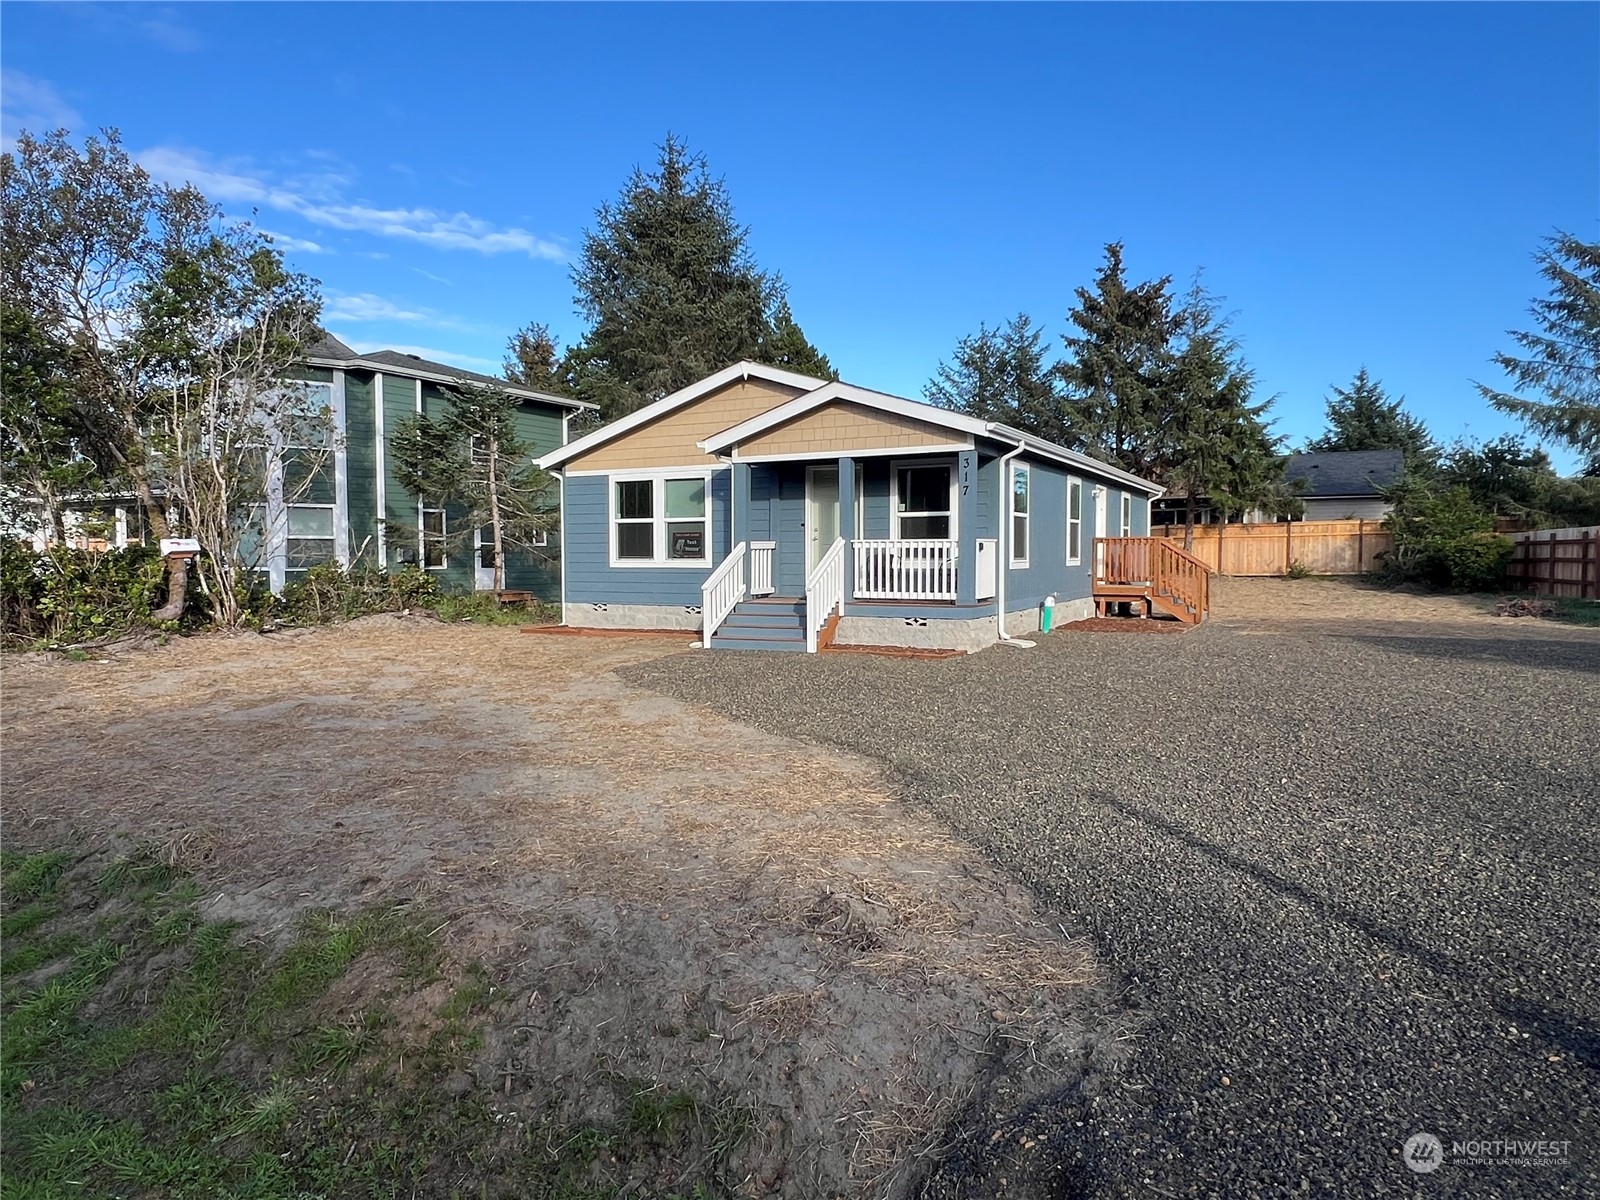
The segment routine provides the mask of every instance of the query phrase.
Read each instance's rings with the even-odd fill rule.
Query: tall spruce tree
[[[531,323],[514,333],[508,341],[503,367],[504,378],[509,382],[538,391],[554,394],[564,394],[565,382],[562,378],[557,342],[546,324]]]
[[[1196,285],[1179,312],[1181,345],[1156,390],[1168,434],[1158,475],[1172,494],[1185,500],[1185,546],[1192,549],[1197,505],[1203,498],[1225,518],[1256,506],[1276,510],[1292,507],[1283,484],[1279,440],[1271,434],[1265,417],[1271,402],[1252,403],[1254,376],[1242,360],[1236,340],[1229,333],[1227,319],[1218,315],[1216,301]]]
[[[825,380],[837,379],[838,375],[825,354],[821,353],[807,338],[794,318],[786,295],[780,293],[778,300],[757,352],[758,361],[813,378]]]
[[[579,395],[600,405],[604,418],[615,419],[741,359],[760,359],[765,352],[804,358],[813,369],[823,361],[788,315],[780,346],[772,317],[786,313],[781,279],[758,268],[746,244],[747,229],[737,224],[724,183],[710,176],[706,161],[669,134],[653,171],[634,170],[617,201],[599,207],[595,228],[585,234],[582,257],[573,269],[577,308],[592,322],[585,338],[565,359]]]
[[[1496,408],[1519,417],[1535,432],[1562,441],[1587,457],[1591,472],[1600,473],[1600,245],[1559,231],[1534,255],[1542,276],[1552,285],[1549,297],[1534,300],[1530,308],[1540,332],[1509,331],[1519,352],[1495,354],[1493,361],[1512,379],[1512,393],[1478,384],[1479,390]],[[1542,400],[1518,393],[1542,393]]]
[[[1123,245],[1110,242],[1093,288],[1076,288],[1077,304],[1067,316],[1079,333],[1062,338],[1068,354],[1057,370],[1064,390],[1061,406],[1063,428],[1077,446],[1139,475],[1156,475],[1163,461],[1167,419],[1159,389],[1172,361],[1172,340],[1181,324],[1173,309],[1169,276],[1129,286],[1123,262]]]
[[[1347,451],[1402,450],[1408,472],[1425,473],[1437,466],[1441,450],[1422,421],[1404,410],[1404,397],[1390,400],[1380,382],[1371,378],[1366,367],[1361,366],[1348,389],[1333,385],[1333,395],[1326,400],[1327,433],[1306,443],[1309,451]]]
[[[1046,361],[1042,330],[1025,314],[1019,314],[1002,327],[992,329],[981,323],[977,333],[959,339],[950,362],[941,362],[934,376],[924,388],[924,398],[931,403],[983,419],[1001,422],[1045,438],[1057,439],[1062,429],[1059,388],[1052,365]]]

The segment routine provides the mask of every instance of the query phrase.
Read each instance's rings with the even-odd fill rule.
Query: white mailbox
[[[190,538],[162,538],[160,542],[160,551],[163,556],[178,555],[197,555],[201,549],[199,540]]]

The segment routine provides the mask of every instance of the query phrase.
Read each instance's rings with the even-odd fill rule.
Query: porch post
[[[855,504],[856,492],[855,482],[858,465],[852,457],[841,457],[838,461],[839,503],[839,535],[845,539],[846,547],[843,566],[843,590],[846,603],[854,599],[853,563],[856,522]]]
[[[959,548],[957,564],[957,579],[958,603],[965,605],[976,604],[976,545],[979,535],[978,500],[978,456],[976,450],[964,450],[958,455],[956,480]],[[998,564],[996,569],[1004,569],[1004,564]]]
[[[748,462],[735,462],[731,463],[731,515],[729,540],[726,552],[731,553],[733,547],[749,540],[751,497],[751,467]]]

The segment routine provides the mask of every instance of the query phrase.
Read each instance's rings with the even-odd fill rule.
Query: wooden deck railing
[[[1145,537],[1097,538],[1094,544],[1094,588],[1140,587],[1148,595],[1188,614],[1179,618],[1195,623],[1203,621],[1209,613],[1209,582],[1212,572],[1199,558],[1163,538]]]

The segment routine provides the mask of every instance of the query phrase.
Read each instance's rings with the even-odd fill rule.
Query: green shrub
[[[406,567],[392,573],[363,565],[348,569],[335,562],[312,567],[286,585],[281,596],[267,602],[266,613],[273,618],[294,624],[316,624],[346,620],[367,614],[433,607],[439,596],[436,579],[420,568]]]
[[[1314,574],[1307,565],[1299,560],[1293,560],[1283,574],[1284,579],[1299,580],[1309,578]]]
[[[1391,582],[1421,582],[1431,586],[1464,590],[1489,590],[1502,586],[1513,545],[1511,539],[1493,532],[1494,516],[1475,502],[1466,488],[1458,487],[1442,491],[1423,485],[1411,485],[1395,495],[1394,506],[1384,525],[1394,534],[1394,549],[1384,556],[1382,575]]]
[[[0,632],[8,644],[67,644],[118,635],[145,623],[164,595],[164,565],[156,547],[135,546],[119,550],[82,550],[57,545],[39,553],[14,538],[0,539],[0,584],[4,594],[0,604]]]

